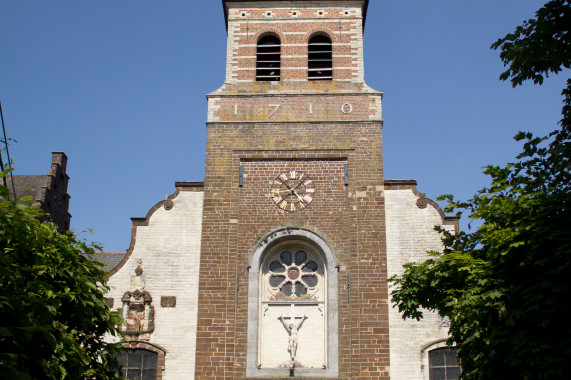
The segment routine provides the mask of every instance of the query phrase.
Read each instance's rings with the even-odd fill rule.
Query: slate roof
[[[92,255],[82,254],[86,258],[101,262],[105,265],[104,269],[108,272],[112,271],[121,261],[125,257],[125,253],[109,252],[105,252],[101,253],[96,253]]]

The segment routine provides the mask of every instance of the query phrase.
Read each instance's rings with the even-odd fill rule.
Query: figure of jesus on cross
[[[289,317],[285,317],[282,315],[278,317],[288,332],[289,336],[288,345],[288,349],[293,366],[294,364],[297,351],[298,343],[298,332],[301,327],[307,316],[295,316],[295,304],[291,304],[290,315]],[[285,319],[289,319],[290,321],[286,323]],[[299,322],[296,322],[296,318],[300,320]]]

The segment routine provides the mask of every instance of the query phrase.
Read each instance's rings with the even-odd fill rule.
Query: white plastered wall
[[[135,243],[132,253],[125,264],[110,278],[109,283],[112,289],[108,296],[114,299],[114,310],[122,307],[121,296],[130,289],[131,278],[135,273],[138,260],[142,260],[143,273],[146,277],[146,289],[151,295],[155,313],[155,329],[148,342],[164,348],[166,352],[163,379],[170,380],[183,380],[194,379],[198,301],[198,286],[201,240],[203,192],[181,191],[172,201],[174,206],[170,210],[160,207],[149,216],[147,226],[138,226],[136,230]],[[176,308],[161,308],[161,296],[176,296]]]
[[[426,208],[418,208],[417,203],[418,197],[411,189],[385,190],[387,242],[387,267],[389,277],[404,272],[403,265],[410,262],[421,262],[428,259],[427,250],[442,250],[442,244],[439,234],[434,230],[434,226],[443,224],[441,216],[437,209],[429,203]],[[407,319],[403,321],[401,313],[391,305],[389,312],[390,368],[391,379],[423,380],[428,378],[428,369],[423,361],[423,350],[432,343],[445,340],[447,336],[447,327],[440,327],[440,318],[436,313],[424,312],[424,318],[420,321]],[[453,225],[444,225],[444,227],[454,232]]]

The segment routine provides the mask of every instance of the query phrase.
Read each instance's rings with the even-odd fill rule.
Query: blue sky
[[[65,151],[69,158],[71,227],[77,232],[92,228],[95,234],[81,236],[104,244],[106,251],[125,251],[130,244],[131,217],[145,216],[149,209],[174,191],[174,181],[203,181],[207,106],[205,95],[223,84],[225,70],[226,36],[221,1],[160,0],[0,0],[0,94],[8,136],[18,141],[9,147],[18,174],[45,174],[49,169],[52,151]],[[418,179],[418,189],[432,199],[445,192],[464,200],[487,183],[481,167],[511,161],[520,148],[511,138],[520,129],[544,135],[554,128],[560,118],[562,85],[570,72],[551,78],[541,87],[529,84],[516,89],[497,79],[504,68],[497,53],[488,47],[529,17],[545,2],[541,0],[420,1],[370,0],[365,35],[365,75],[368,85],[384,93],[384,163],[386,179]]]

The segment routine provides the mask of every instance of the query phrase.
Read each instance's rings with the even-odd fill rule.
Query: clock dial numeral
[[[315,192],[312,181],[305,173],[294,170],[290,170],[290,171],[279,174],[272,183],[270,191],[270,195],[274,203],[283,210],[290,212],[295,212],[306,208],[313,200]]]

